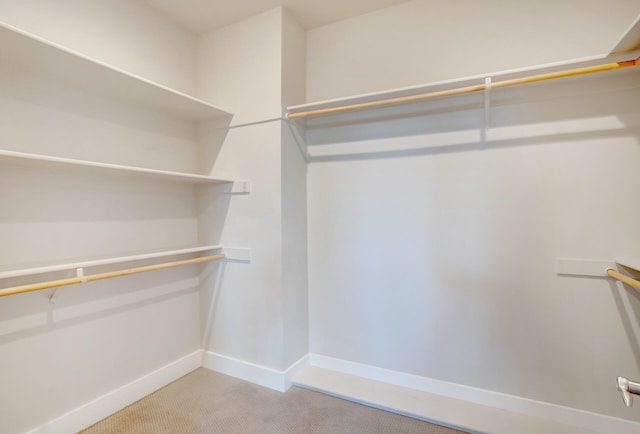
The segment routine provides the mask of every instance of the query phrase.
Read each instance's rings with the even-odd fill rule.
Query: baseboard
[[[28,432],[28,434],[65,434],[77,432],[90,426],[189,373],[202,366],[202,350],[198,350],[125,385],[118,388],[47,423]]]
[[[303,357],[284,371],[279,371],[271,368],[212,352],[205,352],[203,359],[203,367],[231,376],[282,392],[286,391],[292,384],[292,380],[295,375],[308,364],[308,356]]]
[[[527,418],[526,423],[541,426],[546,422],[560,424],[564,426],[548,432],[593,432],[623,434],[634,434],[640,432],[640,424],[631,421],[534,400],[432,379],[334,358],[316,354],[309,354],[309,366],[368,380],[397,387],[385,395],[383,403],[367,402],[363,403],[437,422],[437,416],[416,414],[415,409],[422,406],[414,404],[422,398],[431,400],[435,397],[442,397],[436,404],[442,406],[445,411],[447,406],[457,406],[456,413],[461,414],[459,405],[466,402],[475,406],[468,410],[477,414],[481,424],[475,427],[467,425],[461,426],[454,420],[444,423],[475,432],[500,432],[499,428],[487,428],[486,418],[495,418],[494,410],[509,412],[500,417],[516,418],[510,420],[517,421],[518,414]],[[344,384],[348,377],[341,377],[331,380],[337,385],[335,393],[350,399],[349,387]],[[365,393],[363,397],[351,396],[355,401],[371,401],[371,391],[380,386],[366,386],[369,392]],[[398,396],[397,405],[389,397],[394,394]],[[402,402],[411,402],[409,412]],[[323,387],[316,382],[311,388],[318,389]],[[301,383],[296,379],[295,384],[310,386]],[[435,401],[430,401],[429,405],[433,407]],[[513,430],[513,425],[507,429]]]

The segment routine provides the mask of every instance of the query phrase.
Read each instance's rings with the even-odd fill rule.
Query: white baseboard
[[[280,371],[260,365],[226,356],[212,352],[204,352],[203,367],[231,376],[282,392],[286,391],[292,384],[292,379],[302,368],[308,365],[308,356],[303,357],[292,365],[286,371]]]
[[[311,384],[304,384],[304,376],[299,376],[294,383],[318,390],[323,389],[322,382],[333,383],[324,389],[334,389],[332,393],[364,403],[420,418],[466,429],[475,432],[513,432],[513,423],[523,423],[532,427],[557,424],[553,431],[547,429],[543,432],[590,432],[624,434],[634,434],[640,432],[640,424],[635,422],[525,398],[432,379],[334,358],[316,354],[309,354],[309,365],[326,371],[307,378]],[[459,406],[464,403],[469,403],[467,422],[460,426],[461,419],[453,418],[449,421],[437,421],[438,417],[431,414],[420,414],[420,409],[439,406],[442,414],[446,414],[453,405],[457,416],[464,413]],[[499,423],[492,423],[491,419],[498,417],[496,411],[502,412],[499,417],[512,421],[503,431]],[[374,380],[378,385],[363,385],[358,379]],[[353,383],[353,393],[349,391],[349,376],[356,379]],[[383,385],[389,385],[394,388],[376,393]],[[331,379],[331,372],[348,375]],[[383,396],[380,402],[375,402],[375,395]],[[395,400],[389,397],[393,395],[398,396]],[[421,406],[420,399],[424,399],[425,403]],[[516,432],[527,432],[521,429]],[[331,390],[323,390],[331,394]]]
[[[75,433],[92,425],[187,374],[202,366],[202,350],[198,350],[125,385],[118,388],[49,422],[32,430],[27,434],[64,434]]]
[[[640,432],[640,423],[524,398],[432,379],[315,354],[306,355],[285,370],[281,371],[219,354],[198,350],[32,430],[27,434],[66,434],[82,430],[200,367],[204,367],[279,391],[285,391],[293,384],[329,393],[347,399],[472,432],[493,433],[497,434],[518,432],[522,434],[545,432],[557,434],[589,433],[634,434]]]

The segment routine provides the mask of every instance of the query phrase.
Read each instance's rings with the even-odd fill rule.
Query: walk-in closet
[[[271,1],[170,0],[0,0],[0,433],[13,434],[125,432],[367,432],[631,434],[640,429],[640,337],[640,2],[636,0],[540,0],[535,2],[490,0]],[[153,425],[144,419],[153,412],[168,425]],[[210,413],[220,418],[197,422],[195,416]]]

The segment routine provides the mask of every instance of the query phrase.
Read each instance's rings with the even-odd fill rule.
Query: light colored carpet
[[[216,434],[370,434],[394,434],[399,433],[414,434],[461,434],[459,431],[372,408],[298,387],[293,387],[286,392],[282,393],[201,368],[193,372],[83,431],[83,434],[111,433],[116,434],[195,434],[199,433]]]

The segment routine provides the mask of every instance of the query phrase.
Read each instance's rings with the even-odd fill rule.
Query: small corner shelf
[[[69,270],[80,268],[121,263],[179,255],[198,253],[214,250],[222,249],[223,245],[208,245],[193,247],[151,251],[132,255],[116,256],[108,256],[83,259],[62,263],[57,263],[41,264],[23,268],[15,269],[0,269],[0,279],[33,275],[51,272]]]
[[[229,183],[233,180],[219,179],[208,176],[178,172],[128,166],[106,163],[95,162],[57,157],[3,150],[0,150],[0,163],[19,164],[26,164],[30,167],[40,167],[49,168],[64,167],[82,170],[100,171],[104,173],[125,174],[137,175],[157,179],[180,182],[195,184],[210,184]]]
[[[63,80],[88,91],[103,95],[108,95],[181,118],[193,120],[202,120],[231,115],[231,113],[207,102],[99,61],[64,47],[0,22],[0,64],[5,64]]]

